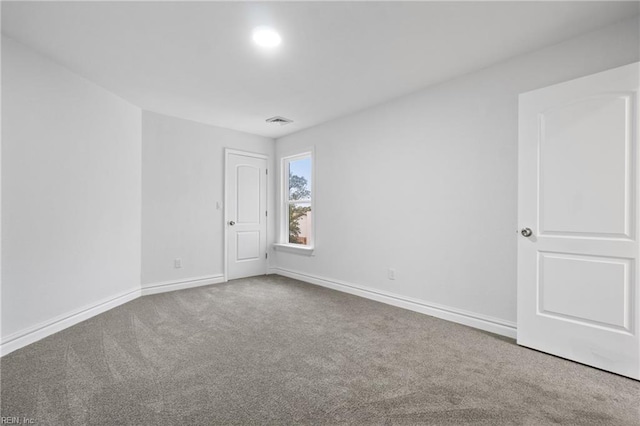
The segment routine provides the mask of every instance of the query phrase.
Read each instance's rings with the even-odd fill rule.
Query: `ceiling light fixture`
[[[267,119],[266,120],[267,123],[279,125],[281,126],[289,124],[293,122],[293,120],[279,116],[275,116]]]
[[[256,44],[262,47],[271,48],[277,47],[282,41],[280,35],[273,29],[269,27],[258,27],[253,30],[253,39]]]

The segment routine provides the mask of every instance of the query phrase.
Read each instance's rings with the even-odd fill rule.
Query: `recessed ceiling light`
[[[253,30],[253,39],[255,43],[262,47],[272,48],[278,46],[281,42],[281,38],[279,34],[273,29],[269,27],[258,27]]]

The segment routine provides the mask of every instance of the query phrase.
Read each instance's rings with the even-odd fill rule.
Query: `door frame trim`
[[[229,154],[265,159],[268,167],[269,161],[269,155],[239,150],[229,148],[225,148],[224,163],[223,171],[224,177],[224,186],[223,190],[224,208],[223,220],[224,234],[224,246],[223,250],[224,256],[224,282],[228,282],[228,234],[229,230],[228,223],[228,207],[229,183],[227,177]],[[267,180],[265,199],[266,206],[268,209],[268,194],[269,186]],[[266,222],[265,239],[268,246],[268,232],[269,226]],[[265,268],[265,275],[268,268],[268,262]]]

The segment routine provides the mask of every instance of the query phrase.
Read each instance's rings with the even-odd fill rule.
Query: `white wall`
[[[69,316],[126,294],[135,295],[140,285],[141,184],[141,110],[8,38],[2,37],[2,337],[3,345]]]
[[[142,286],[149,287],[188,282],[196,280],[220,281],[224,270],[224,149],[229,148],[265,154],[272,160],[274,155],[274,140],[268,138],[216,127],[145,111],[143,117],[142,240]],[[274,179],[270,180],[268,188],[271,206],[269,210],[273,211]],[[269,224],[269,247],[273,241],[273,219]],[[177,270],[173,263],[175,258],[181,258],[183,267]]]
[[[639,57],[639,26],[636,18],[459,78],[376,107],[276,140],[277,155],[316,145],[316,249],[314,258],[278,251],[275,262],[281,272],[298,271],[310,278],[324,278],[329,282],[341,282],[417,300],[421,303],[467,312],[470,317],[483,317],[513,327],[516,319],[517,159],[517,110],[519,93],[637,61]],[[396,268],[396,281],[387,279],[388,267]]]

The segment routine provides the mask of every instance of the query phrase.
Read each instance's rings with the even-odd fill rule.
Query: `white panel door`
[[[232,279],[265,274],[267,266],[266,218],[267,182],[267,158],[259,154],[241,153],[227,150],[226,157],[226,206],[227,258],[227,278]]]
[[[640,322],[638,312],[640,293],[638,286],[638,195],[637,168],[639,64],[636,63],[520,95],[519,113],[519,198],[518,287],[518,344],[640,380]]]

